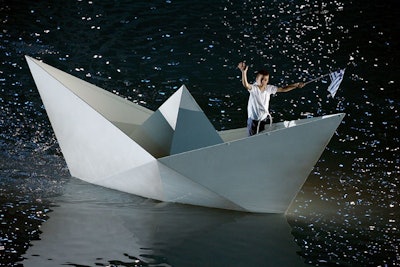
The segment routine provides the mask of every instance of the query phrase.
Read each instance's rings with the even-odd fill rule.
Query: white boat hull
[[[266,131],[248,138],[246,128],[217,132],[184,85],[164,103],[158,110],[154,112],[32,58],[26,57],[29,66],[70,172],[72,176],[94,184],[162,201],[252,212],[273,213],[284,213],[306,180],[344,116],[344,113],[274,124]]]

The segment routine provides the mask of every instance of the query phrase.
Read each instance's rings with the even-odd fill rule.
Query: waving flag
[[[330,93],[332,97],[334,97],[343,79],[345,69],[341,69],[337,71],[330,73],[329,76],[331,80],[331,84],[329,85],[328,90]]]

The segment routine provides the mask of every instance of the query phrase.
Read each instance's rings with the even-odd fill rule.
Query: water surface
[[[399,203],[399,88],[397,76],[399,72],[399,12],[394,1],[251,1],[129,1],[78,0],[37,2],[20,0],[14,1],[0,0],[0,111],[0,221],[0,264],[11,266],[61,263],[79,266],[158,266],[225,266],[274,266],[275,262],[290,261],[295,265],[304,263],[313,266],[395,266],[400,264]],[[274,96],[271,101],[271,109],[275,122],[342,112],[347,115],[294,202],[285,216],[254,215],[160,203],[89,186],[70,177],[65,163],[23,55],[29,55],[153,110],[157,108],[184,83],[218,131],[245,126],[247,94],[241,86],[237,63],[243,59],[251,66],[249,77],[259,68],[267,68],[271,73],[271,84],[282,85],[311,79],[346,66],[345,78],[335,98],[328,97],[328,79],[313,83],[300,90]],[[64,244],[65,253],[57,252],[57,242]],[[271,247],[270,240],[279,245]]]

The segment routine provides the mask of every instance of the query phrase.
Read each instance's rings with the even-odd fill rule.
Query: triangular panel
[[[162,114],[173,130],[175,130],[179,111],[181,100],[183,90],[184,86],[182,86],[159,107],[158,111]]]
[[[170,154],[176,154],[204,147],[223,143],[223,141],[209,120],[188,91],[185,86],[181,86],[182,91],[177,120],[174,134],[171,146]]]
[[[177,202],[181,203],[226,209],[244,211],[244,209],[238,205],[230,201],[224,197],[214,192],[200,184],[193,181],[159,162],[158,162],[160,173],[162,180],[164,196],[165,197],[164,201],[171,202]]]
[[[137,142],[156,158],[163,157],[204,147],[222,143],[223,141],[215,129],[202,110],[193,98],[185,86],[183,85],[180,89],[173,94],[164,104],[160,106],[158,110],[133,132],[129,136]]]
[[[53,78],[57,80],[93,108],[126,133],[130,132],[145,121],[153,112],[150,110],[143,107],[118,96],[101,88],[53,67],[30,57],[26,56],[27,61],[38,65]]]
[[[160,159],[160,162],[181,174],[250,211],[281,213],[285,211],[302,186],[342,119],[343,113],[311,120],[307,123],[258,135],[252,137],[201,149]]]
[[[152,114],[145,122],[134,131],[128,135],[156,158],[164,157],[169,155],[170,148],[174,132],[170,125],[166,120],[159,110],[158,110]]]
[[[27,61],[42,99],[51,123],[67,164],[72,176],[76,177],[89,182],[97,184],[100,180],[132,168],[146,164],[156,160],[142,148],[119,129],[65,86],[71,76],[63,76],[53,77],[51,73],[47,72],[47,67],[40,62],[27,57]]]

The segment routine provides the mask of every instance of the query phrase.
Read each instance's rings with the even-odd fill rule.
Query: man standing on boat
[[[265,70],[260,70],[257,74],[255,83],[251,84],[248,83],[247,76],[248,66],[244,62],[240,62],[237,67],[241,70],[242,76],[242,83],[244,87],[248,90],[249,94],[248,106],[247,108],[248,114],[247,127],[249,136],[254,135],[264,130],[268,118],[272,124],[272,118],[269,112],[269,105],[270,95],[279,92],[287,92],[292,90],[296,88],[302,88],[305,84],[301,82],[296,83],[283,87],[279,87],[272,85],[268,84],[269,80],[269,73]]]

